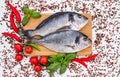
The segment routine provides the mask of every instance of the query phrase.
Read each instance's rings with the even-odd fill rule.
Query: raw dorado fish
[[[53,50],[57,52],[66,53],[71,53],[79,51],[86,48],[91,45],[91,41],[87,36],[80,32],[72,30],[64,30],[66,31],[61,31],[50,34],[39,39],[33,38],[30,40],[31,42],[40,44],[44,46],[49,49]]]
[[[68,30],[77,30],[77,31],[84,27],[87,23],[88,22],[88,18],[80,14],[73,12],[60,12],[56,13],[52,15],[46,19],[41,23],[39,24],[35,30],[27,30],[23,33],[25,33],[25,37],[26,36],[32,37],[36,35],[43,36],[44,36],[57,31]]]

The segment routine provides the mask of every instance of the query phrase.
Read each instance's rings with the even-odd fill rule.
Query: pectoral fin
[[[71,27],[69,26],[65,26],[61,28],[55,31],[62,31],[71,29]]]
[[[73,45],[74,46],[70,45],[64,45],[73,49],[74,49],[75,46]]]

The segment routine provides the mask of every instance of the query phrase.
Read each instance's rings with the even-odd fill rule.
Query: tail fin
[[[23,30],[21,31],[22,33],[23,38],[22,38],[26,44],[29,44],[31,39],[32,39],[31,35],[30,37],[28,32],[30,31],[28,30]],[[25,42],[25,40],[26,40],[26,41]]]
[[[30,33],[29,35],[29,31],[33,31],[31,30],[23,30],[22,32],[25,37],[27,38],[31,38]]]
[[[31,37],[32,38],[28,38],[26,43],[28,44],[33,43],[38,43],[40,39],[38,39]]]
[[[37,38],[39,37],[35,38],[33,37],[35,36],[32,36],[33,31],[32,33],[33,30],[23,30],[21,31],[25,41],[25,38],[27,40],[26,43],[27,44],[33,43],[38,41],[35,40],[39,40]]]
[[[23,31],[24,36],[29,37],[30,37],[28,33],[28,30],[24,30],[26,31]]]

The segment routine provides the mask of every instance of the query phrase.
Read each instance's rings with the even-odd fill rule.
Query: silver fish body
[[[52,15],[39,24],[37,28],[34,30],[29,30],[25,32],[27,36],[33,37],[33,36],[37,35],[44,36],[57,31],[68,30],[77,30],[77,31],[84,27],[87,23],[88,22],[88,18],[83,15],[73,12],[59,12],[57,13],[56,13]]]
[[[56,32],[46,36],[39,39],[32,38],[31,41],[31,42],[40,44],[48,48],[49,49],[53,50],[57,52],[66,53],[70,53],[77,52],[85,48],[86,48],[91,45],[91,41],[87,36],[80,32],[72,30],[66,30],[64,31]]]

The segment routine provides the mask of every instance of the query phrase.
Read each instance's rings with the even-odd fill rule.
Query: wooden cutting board
[[[32,30],[30,29],[34,30],[39,24],[40,23],[45,19],[51,15],[52,14],[45,13],[47,14],[42,14],[42,17],[37,19],[31,18],[30,17],[30,21],[24,26],[24,30]],[[32,50],[34,51],[30,54],[27,54],[24,52],[25,55],[34,56],[44,56],[57,55],[58,53],[54,51],[50,50],[47,48],[38,44],[40,49],[40,51],[39,51],[35,49]],[[81,32],[88,36],[92,41],[92,16],[89,14],[82,14],[88,18],[88,23],[79,31]],[[77,55],[81,56],[90,55],[92,52],[92,44],[91,46],[78,52]]]

